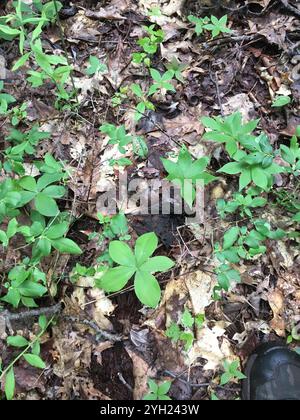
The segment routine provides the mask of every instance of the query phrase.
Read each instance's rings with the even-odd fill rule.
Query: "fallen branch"
[[[62,310],[62,305],[63,304],[59,303],[53,306],[31,310],[30,310],[17,313],[12,313],[8,311],[4,311],[0,313],[0,317],[2,317],[7,321],[18,321],[29,318],[37,317],[41,315],[54,315],[58,313]]]
[[[99,335],[110,341],[115,342],[119,342],[124,340],[123,336],[118,334],[114,334],[100,328],[94,321],[85,319],[82,319],[78,317],[72,316],[63,316],[64,321],[71,321],[69,322],[85,325],[92,329]]]

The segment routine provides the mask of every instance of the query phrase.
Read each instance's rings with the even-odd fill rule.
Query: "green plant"
[[[169,392],[172,382],[170,381],[166,381],[162,382],[159,386],[154,380],[148,378],[148,384],[150,392],[143,397],[143,400],[171,400],[171,398],[167,395],[165,395]]]
[[[154,111],[155,107],[152,102],[147,99],[147,97],[149,94],[145,94],[139,84],[132,84],[131,87],[131,91],[135,94],[139,101],[136,106],[135,120],[138,121],[143,117],[146,110],[150,110]]]
[[[248,192],[245,196],[239,193],[235,193],[232,200],[226,202],[224,199],[219,199],[217,202],[217,208],[219,215],[220,213],[221,218],[225,218],[229,214],[233,214],[238,210],[241,217],[245,217],[247,216],[251,218],[253,217],[252,209],[260,207],[264,207],[267,203],[267,199],[262,197],[254,197]]]
[[[54,21],[56,18],[56,11],[62,9],[62,4],[58,1],[56,1],[56,8],[53,0],[45,4],[40,1],[35,0],[32,7],[21,0],[18,0],[12,3],[16,11],[0,17],[0,38],[7,40],[12,40],[19,37],[19,50],[23,55],[25,42],[28,38],[28,33],[31,32],[31,40],[33,41],[39,37],[42,32],[43,27],[47,24]],[[33,25],[36,29],[29,31],[28,26],[31,30]]]
[[[128,86],[123,86],[125,87],[120,87],[119,91],[116,92],[112,98],[112,106],[115,107],[119,106],[120,105],[127,99],[128,95],[128,90],[129,90]]]
[[[172,77],[174,77],[179,81],[183,83],[184,82],[184,78],[182,74],[182,71],[186,69],[186,64],[182,64],[179,60],[177,60],[175,56],[170,62],[165,64],[165,66],[167,70],[172,72],[173,73]]]
[[[299,325],[293,325],[291,329],[290,333],[287,338],[287,344],[290,344],[294,341],[300,341],[300,334]]]
[[[239,361],[235,361],[231,362],[225,361],[223,365],[225,372],[222,374],[220,384],[224,385],[236,379],[240,380],[248,378],[240,371],[240,365]]]
[[[281,144],[280,147],[280,153],[282,158],[289,166],[285,168],[285,171],[292,174],[296,177],[296,176],[300,176],[300,146],[299,146],[297,137],[300,137],[300,136],[294,135],[291,139],[290,144],[290,148],[285,145]]]
[[[108,71],[108,70],[107,66],[98,59],[98,57],[94,56],[90,56],[89,59],[89,66],[86,71],[87,75],[93,75],[97,73],[104,73]]]
[[[150,96],[160,90],[163,90],[175,92],[176,91],[172,84],[169,82],[172,80],[174,73],[173,71],[168,71],[161,75],[159,71],[155,69],[151,68],[150,71],[151,76],[154,82],[151,86],[150,86],[148,94]]]
[[[131,278],[135,275],[134,284],[134,290],[139,300],[145,305],[153,308],[157,306],[159,302],[161,294],[159,283],[153,275],[154,273],[167,271],[174,266],[173,261],[166,257],[162,256],[151,257],[158,245],[158,239],[155,233],[148,233],[139,237],[136,242],[134,252],[125,242],[119,241],[112,241],[109,246],[109,254],[112,260],[118,265],[113,268],[109,268],[106,272],[99,280],[97,286],[103,289],[107,292],[115,292],[123,289]]]
[[[16,102],[16,100],[12,95],[2,92],[1,91],[2,91],[4,87],[4,83],[1,79],[0,81],[0,115],[6,114],[8,110],[9,105],[15,102]]]
[[[117,238],[123,241],[127,241],[131,239],[131,237],[128,233],[128,224],[126,216],[122,212],[112,216],[106,216],[99,213],[97,215],[100,224],[104,227],[101,235],[99,236],[99,240],[102,241],[105,239],[113,239]]]
[[[271,151],[272,148],[264,150],[261,142],[257,146],[256,152],[248,153],[242,151],[234,155],[235,162],[231,162],[223,166],[218,172],[222,172],[226,174],[240,174],[239,181],[239,190],[241,191],[252,182],[264,191],[269,191],[273,185],[274,181],[274,175],[279,173],[284,172],[284,168],[273,162],[274,156]],[[261,137],[262,141],[267,137]]]
[[[169,174],[167,179],[180,187],[181,195],[188,205],[192,208],[196,195],[196,191],[195,186],[198,181],[202,181],[205,186],[217,178],[205,171],[209,161],[208,157],[204,157],[194,161],[193,160],[189,152],[185,146],[183,146],[179,154],[177,162],[174,162],[168,159],[161,158],[163,164],[165,169]]]
[[[14,127],[18,125],[19,125],[20,122],[26,119],[27,115],[27,103],[24,103],[20,106],[12,108],[11,113],[11,123]]]
[[[139,64],[143,63],[147,66],[150,66],[151,61],[150,58],[153,55],[158,51],[159,45],[163,42],[165,34],[161,29],[155,29],[156,25],[154,24],[147,27],[148,26],[143,26],[144,31],[148,34],[148,36],[138,40],[137,44],[143,48],[143,52],[137,53],[133,53],[133,62]]]
[[[14,366],[19,360],[23,358],[29,365],[35,368],[41,369],[45,369],[46,365],[40,356],[40,342],[42,337],[53,320],[53,317],[48,321],[44,315],[41,315],[38,321],[39,331],[35,338],[29,341],[24,337],[19,335],[11,336],[7,337],[7,343],[8,345],[18,349],[22,349],[22,350],[7,367],[3,369],[0,361],[0,381],[4,380],[4,387],[5,393],[7,400],[12,400],[14,396],[15,392],[15,381]]]
[[[117,144],[119,149],[120,153],[124,154],[126,151],[125,146],[132,142],[132,136],[126,133],[126,130],[124,125],[122,125],[118,127],[112,124],[107,123],[100,125],[100,131],[103,133],[108,135],[109,139],[109,144]]]
[[[70,274],[70,280],[72,283],[76,283],[81,277],[92,277],[95,275],[96,271],[97,270],[93,267],[85,267],[78,263],[76,263],[75,267],[73,267],[72,271]]]
[[[205,24],[204,27],[207,30],[211,31],[212,35],[212,38],[214,38],[220,34],[221,33],[229,33],[233,32],[227,27],[228,16],[224,15],[219,19],[214,16],[211,16],[210,21],[210,23]]]
[[[221,263],[215,270],[217,277],[219,286],[215,290],[215,292],[222,290],[228,291],[233,281],[239,283],[241,280],[240,273],[230,265],[239,263],[241,259],[251,259],[256,256],[265,253],[267,248],[264,244],[267,239],[277,240],[283,238],[286,234],[282,229],[272,230],[270,225],[267,221],[258,219],[259,220],[253,220],[253,228],[249,230],[247,226],[235,226],[231,228],[224,234],[222,246],[218,243],[216,243],[214,252],[215,256]]]
[[[8,147],[5,151],[5,161],[2,167],[8,172],[15,172],[20,175],[24,175],[25,171],[23,164],[24,156],[26,155],[33,156],[36,152],[36,147],[41,140],[50,138],[50,133],[48,132],[39,131],[39,127],[35,124],[30,130],[23,132],[16,129],[12,129],[9,134],[6,138],[6,141],[13,143],[13,146]]]
[[[200,18],[197,17],[192,15],[189,15],[188,18],[189,22],[193,23],[195,26],[195,31],[198,36],[202,34],[204,30],[204,25],[208,24],[210,20],[208,17]]]
[[[201,18],[198,18],[192,15],[188,15],[188,20],[195,25],[195,31],[198,36],[202,34],[204,32],[204,28],[212,33],[212,38],[214,38],[220,34],[221,33],[229,33],[233,32],[227,27],[228,16],[226,15],[225,15],[219,19],[214,16]]]
[[[205,320],[205,314],[199,314],[194,317],[192,315],[186,308],[180,319],[179,324],[172,322],[166,330],[166,336],[176,343],[180,341],[184,343],[184,350],[189,351],[192,346],[194,339],[195,339],[193,330],[194,324],[198,328],[202,327]]]
[[[208,140],[216,141],[221,143],[225,143],[225,148],[231,158],[238,151],[239,145],[242,141],[251,142],[253,138],[250,134],[256,129],[259,122],[259,120],[254,120],[244,124],[242,120],[242,116],[240,112],[236,112],[226,117],[213,117],[215,118],[205,117],[201,118],[201,121],[205,127],[210,130],[204,134],[203,139]]]
[[[291,99],[290,96],[285,96],[281,95],[283,96],[278,96],[272,103],[272,107],[283,107],[291,103]]]

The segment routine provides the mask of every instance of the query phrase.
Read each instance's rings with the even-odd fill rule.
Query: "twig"
[[[100,328],[94,321],[85,319],[80,319],[79,317],[71,316],[63,316],[63,319],[70,322],[74,323],[78,323],[84,325],[85,325],[91,328],[98,334],[108,340],[114,342],[119,342],[124,340],[124,336],[117,334],[113,334]]]
[[[7,321],[17,321],[42,315],[53,315],[59,313],[62,309],[62,305],[63,304],[59,303],[55,305],[54,306],[42,308],[16,313],[12,313],[8,311],[6,311],[0,312],[0,317],[2,316]]]
[[[243,42],[258,41],[265,38],[263,35],[259,34],[252,34],[252,35],[232,36],[227,36],[222,38],[216,39],[211,39],[213,40],[203,42],[202,45],[205,49],[209,49],[213,46],[218,46],[233,42],[238,42],[242,43]]]

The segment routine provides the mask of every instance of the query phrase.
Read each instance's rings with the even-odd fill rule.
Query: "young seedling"
[[[169,391],[172,384],[172,382],[170,381],[166,381],[162,382],[159,386],[154,380],[148,378],[148,384],[150,392],[143,397],[143,400],[171,400],[171,398],[167,395],[166,395]]]
[[[225,15],[219,19],[212,15],[210,19],[211,23],[204,24],[204,29],[211,31],[212,35],[212,39],[213,38],[217,37],[220,33],[232,33],[231,28],[230,30],[227,26],[228,17],[229,16]]]
[[[151,96],[158,91],[162,90],[176,92],[175,88],[174,87],[170,82],[173,78],[174,72],[172,71],[168,71],[161,75],[159,71],[155,69],[151,68],[150,71],[151,76],[154,82],[150,87],[149,90],[148,95]]]
[[[240,365],[239,361],[235,361],[231,362],[225,361],[223,365],[225,371],[222,375],[220,385],[225,385],[230,382],[234,380],[240,380],[248,378],[240,371]]]
[[[90,75],[94,75],[98,73],[106,73],[108,70],[107,66],[98,59],[98,57],[94,56],[90,56],[89,59],[89,65],[86,71],[86,74],[92,76]]]

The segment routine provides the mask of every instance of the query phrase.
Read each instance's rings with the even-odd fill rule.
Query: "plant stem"
[[[0,382],[6,374],[14,365],[35,343],[36,342],[38,341],[45,332],[50,324],[51,324],[54,318],[54,315],[49,321],[44,329],[42,329],[40,333],[36,336],[34,340],[29,343],[15,359],[7,366],[1,374],[0,377]]]

